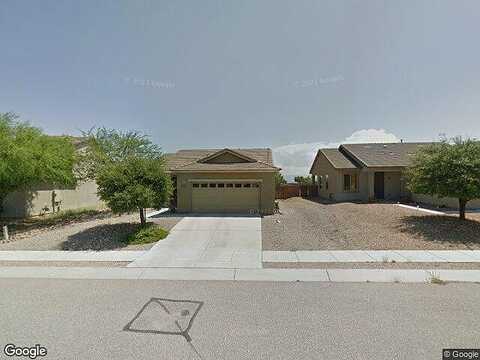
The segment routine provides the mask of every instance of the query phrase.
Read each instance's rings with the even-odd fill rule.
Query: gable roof
[[[429,145],[432,143],[419,142],[415,143],[376,143],[354,144],[344,144],[339,147],[339,151],[352,158],[353,161],[358,161],[361,167],[405,167],[410,165],[413,156],[419,148]]]
[[[207,163],[226,154],[231,155],[241,161],[237,161],[239,162],[256,162],[257,160],[250,157],[237,151],[236,151],[226,148],[223,149],[218,151],[203,158],[198,160],[198,162],[203,163]]]
[[[326,149],[320,149],[317,154],[317,158],[318,157],[318,153],[322,153],[325,157],[331,164],[334,168],[341,169],[348,169],[357,168],[357,167],[352,161],[336,148],[330,148]]]
[[[280,169],[273,165],[273,162],[271,149],[260,149],[256,148],[252,149],[196,149],[180,150],[175,153],[165,154],[168,170],[172,172],[181,172],[224,171],[274,171]],[[227,152],[236,155],[246,160],[243,162],[212,163],[208,161]]]

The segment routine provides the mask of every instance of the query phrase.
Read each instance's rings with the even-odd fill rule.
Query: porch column
[[[368,197],[367,201],[371,201],[375,199],[374,181],[375,177],[374,176],[374,172],[369,171],[368,173],[367,171],[367,176],[368,182],[367,180],[368,188],[368,192],[367,190]]]

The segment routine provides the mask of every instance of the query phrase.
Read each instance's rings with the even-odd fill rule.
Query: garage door
[[[253,182],[219,182],[204,182],[192,183],[192,212],[206,212],[255,213],[259,212],[260,188],[259,183]]]

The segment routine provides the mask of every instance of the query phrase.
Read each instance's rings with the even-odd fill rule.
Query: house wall
[[[249,172],[227,173],[177,173],[177,212],[192,212],[192,206],[191,202],[192,196],[192,183],[188,180],[197,179],[226,179],[230,180],[237,179],[241,180],[252,179],[257,179],[262,180],[260,188],[260,205],[262,214],[271,214],[274,212],[275,192],[275,172]]]
[[[319,153],[317,159],[313,165],[310,173],[316,176],[316,181],[318,185],[319,189],[319,196],[326,199],[330,199],[335,200],[338,189],[340,185],[339,180],[340,171],[333,167],[326,157],[321,153]],[[326,184],[326,179],[328,175],[328,190]]]
[[[336,187],[337,191],[334,196],[336,201],[359,201],[363,200],[364,196],[361,190],[362,182],[362,178],[365,178],[365,175],[358,169],[345,169],[343,170],[338,170],[337,181],[337,185]],[[358,178],[357,190],[348,192],[344,191],[344,175],[353,175],[356,174]]]
[[[26,192],[15,192],[8,195],[4,202],[2,217],[17,217],[17,218],[34,216],[53,212],[53,203],[52,194],[55,194],[55,201],[60,203],[55,211],[61,210],[82,209],[86,208],[91,209],[101,209],[106,207],[104,203],[97,197],[97,186],[95,182],[91,181],[79,184],[75,189],[64,189],[42,188],[37,190]]]

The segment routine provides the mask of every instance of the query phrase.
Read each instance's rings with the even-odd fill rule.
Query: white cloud
[[[344,143],[388,143],[401,141],[394,134],[390,133],[383,129],[364,129],[355,132],[344,140],[336,142],[321,142],[294,144],[280,146],[272,149],[275,165],[281,167],[284,175],[290,182],[297,175],[307,175],[317,151],[321,148],[335,148]]]
[[[355,132],[350,136],[341,142],[344,143],[384,143],[399,142],[400,140],[395,135],[391,133],[387,133],[385,129],[364,129]]]

